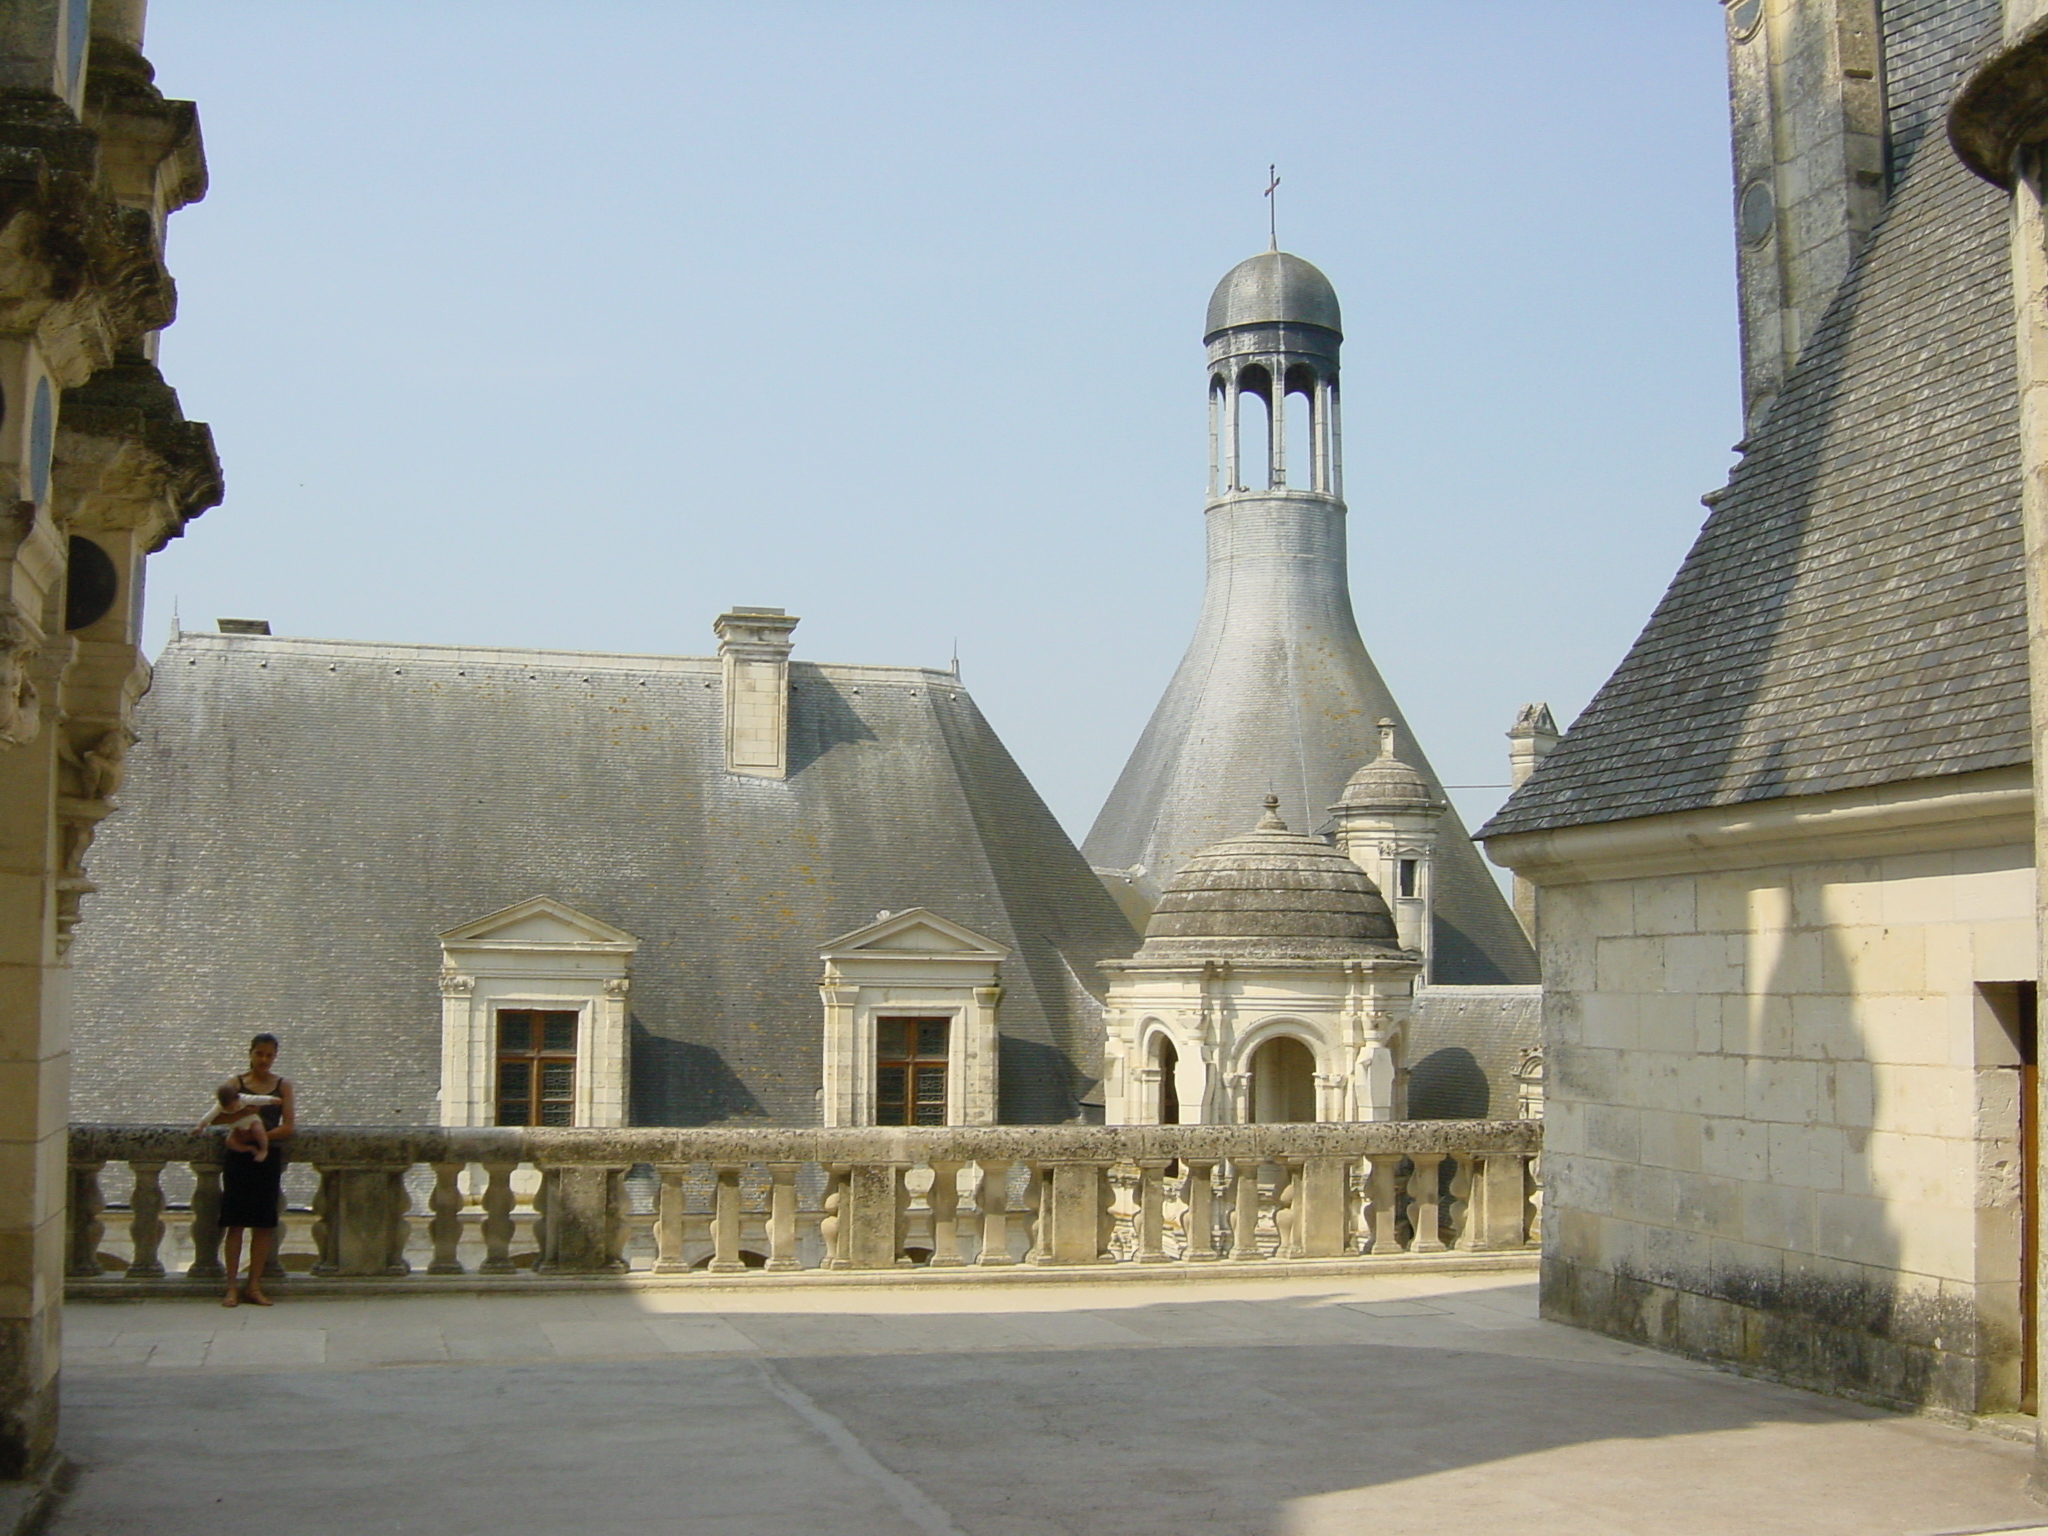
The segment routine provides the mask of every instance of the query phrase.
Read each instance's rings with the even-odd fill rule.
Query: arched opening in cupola
[[[1308,1123],[1316,1121],[1315,1057],[1307,1045],[1292,1036],[1279,1035],[1267,1040],[1254,1051],[1251,1061],[1251,1118],[1254,1123]]]

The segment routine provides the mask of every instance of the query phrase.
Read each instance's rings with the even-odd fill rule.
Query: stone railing
[[[1538,1211],[1539,1122],[1412,1122],[1230,1126],[775,1130],[302,1129],[290,1143],[282,1230],[271,1272],[372,1281],[418,1274],[486,1284],[524,1277],[961,1268],[1335,1259],[1526,1249]],[[73,1126],[67,1266],[72,1294],[186,1288],[221,1276],[220,1141],[161,1126]]]

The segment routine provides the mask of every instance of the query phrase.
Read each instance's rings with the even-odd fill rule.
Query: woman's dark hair
[[[279,1040],[274,1034],[267,1032],[262,1032],[253,1036],[250,1042],[250,1048],[252,1049],[259,1045],[267,1044],[274,1048],[279,1047]]]

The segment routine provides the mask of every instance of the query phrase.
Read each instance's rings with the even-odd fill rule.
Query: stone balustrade
[[[1236,1126],[728,1129],[308,1128],[288,1143],[287,1203],[272,1272],[364,1283],[421,1274],[482,1286],[512,1278],[808,1271],[963,1270],[1015,1265],[1071,1267],[1328,1260],[1526,1249],[1536,1224],[1538,1121],[1405,1122]],[[221,1276],[220,1141],[165,1126],[73,1126],[70,1137],[69,1290],[185,1289]]]

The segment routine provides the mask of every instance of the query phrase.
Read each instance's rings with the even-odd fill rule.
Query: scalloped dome
[[[1360,812],[1441,813],[1447,804],[1416,768],[1397,757],[1397,725],[1390,719],[1378,721],[1381,740],[1379,755],[1359,768],[1352,776],[1331,809],[1336,812]]]
[[[1384,956],[1401,948],[1387,903],[1363,870],[1322,838],[1288,832],[1269,795],[1266,814],[1255,831],[1214,844],[1189,858],[1168,882],[1149,921],[1137,959],[1196,958],[1346,959]]]
[[[1328,279],[1312,264],[1290,253],[1269,251],[1241,262],[1226,275],[1214,290],[1208,307],[1205,337],[1235,326],[1286,322],[1319,326],[1341,336],[1341,316],[1337,297]]]

